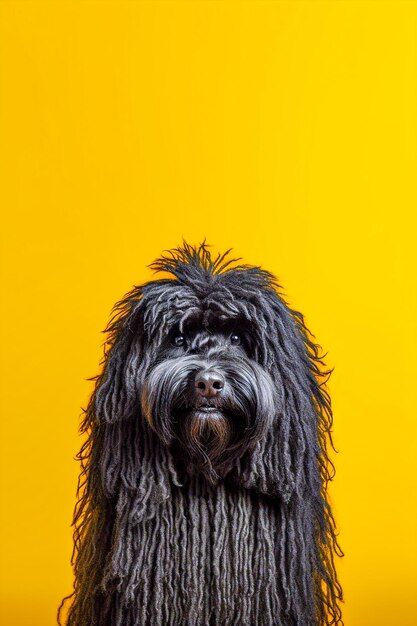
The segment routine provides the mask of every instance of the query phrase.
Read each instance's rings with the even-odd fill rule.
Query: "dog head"
[[[260,295],[260,284],[262,277],[257,271],[245,269],[216,273],[216,264],[181,262],[171,267],[178,279],[170,284],[154,285],[149,290],[152,319],[146,348],[149,352],[149,361],[144,371],[140,392],[143,415],[165,445],[175,447],[187,460],[189,469],[203,472],[211,482],[225,475],[239,458],[265,434],[276,407],[274,383],[269,373],[267,364],[260,359],[260,336],[256,312],[250,304]]]
[[[105,367],[95,395],[96,412],[104,422],[114,423],[134,416],[145,421],[178,463],[191,473],[200,472],[213,484],[233,469],[243,483],[269,494],[278,492],[287,500],[300,481],[310,457],[319,457],[323,426],[328,429],[328,419],[331,414],[327,396],[320,388],[317,347],[308,336],[301,314],[289,308],[279,293],[279,286],[272,274],[258,267],[235,264],[239,260],[228,259],[228,252],[213,259],[205,243],[196,248],[184,243],[183,247],[169,252],[151,265],[154,270],[171,273],[171,277],[152,281],[134,289],[115,305],[114,316],[106,330],[109,334],[108,350],[105,355]]]

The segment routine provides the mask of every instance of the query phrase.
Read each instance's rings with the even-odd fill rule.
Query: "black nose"
[[[223,389],[224,385],[224,378],[219,372],[207,371],[201,370],[196,376],[195,380],[195,384],[196,392],[203,397],[211,397],[215,396]]]

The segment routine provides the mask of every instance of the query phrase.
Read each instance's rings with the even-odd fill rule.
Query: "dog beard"
[[[182,447],[189,457],[200,470],[204,472],[207,465],[209,475],[215,478],[218,473],[211,470],[213,466],[219,466],[220,459],[231,443],[233,436],[237,434],[237,430],[234,426],[232,420],[223,414],[217,408],[208,408],[189,411],[182,415],[179,424],[179,438],[182,443]]]
[[[226,475],[238,458],[254,446],[267,430],[274,413],[273,385],[268,373],[253,361],[241,358],[238,365],[222,357],[209,363],[189,356],[178,359],[171,359],[160,363],[148,373],[141,397],[142,410],[148,422],[164,443],[179,452],[178,458],[185,457],[187,461],[186,468],[189,473],[202,473],[213,484]],[[205,368],[214,368],[222,373],[226,382],[220,398],[215,398],[202,402],[195,394],[194,380],[197,372]]]

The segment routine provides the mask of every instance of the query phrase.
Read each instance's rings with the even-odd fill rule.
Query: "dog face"
[[[201,299],[201,306],[194,308],[191,315],[188,311],[172,328],[168,328],[162,341],[154,346],[151,359],[145,374],[141,394],[142,411],[149,424],[158,434],[164,443],[178,448],[181,454],[185,454],[190,464],[190,469],[203,472],[211,483],[226,475],[236,459],[240,457],[264,435],[272,418],[276,404],[274,400],[274,384],[267,370],[257,362],[256,335],[249,320],[218,309],[218,302],[214,303],[212,295],[206,293]],[[226,288],[224,284],[217,287],[217,296]],[[244,300],[240,300],[240,305],[247,304]],[[175,319],[179,311],[173,311]]]

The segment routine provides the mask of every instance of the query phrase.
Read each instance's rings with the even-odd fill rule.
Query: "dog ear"
[[[135,287],[113,307],[111,319],[104,332],[108,334],[104,355],[102,373],[95,377],[95,388],[87,408],[84,425],[85,430],[90,431],[93,447],[92,451],[101,480],[101,487],[106,497],[110,497],[121,490],[122,486],[135,490],[145,474],[149,493],[153,498],[154,503],[158,503],[157,491],[162,491],[167,498],[169,477],[177,484],[178,479],[170,458],[165,458],[170,454],[160,442],[142,415],[140,404],[140,388],[149,357],[145,329],[147,321],[146,309],[147,305],[143,295],[143,287]],[[160,485],[152,494],[152,483]],[[143,502],[146,506],[147,497],[143,497]],[[140,511],[135,512],[140,516]]]
[[[279,532],[281,546],[292,547],[281,553],[281,574],[288,603],[294,602],[298,594],[304,608],[311,600],[311,596],[304,593],[312,584],[318,624],[341,623],[341,611],[337,602],[343,599],[342,589],[337,579],[333,555],[344,556],[337,540],[335,522],[327,497],[327,485],[334,475],[334,467],[328,455],[328,445],[333,445],[331,436],[332,414],[329,394],[323,387],[332,371],[325,371],[319,346],[315,343],[305,324],[302,314],[289,308],[279,294],[273,288],[264,290],[258,326],[261,330],[259,357],[263,366],[269,371],[276,388],[276,410],[270,421],[269,431],[258,441],[255,448],[237,468],[239,477],[244,486],[277,501],[280,523]],[[303,585],[295,589],[301,579]],[[298,580],[293,574],[297,571]]]
[[[162,445],[141,414],[139,395],[142,373],[146,368],[147,354],[145,333],[146,319],[141,287],[136,287],[113,307],[113,315],[104,332],[108,333],[101,373],[93,378],[95,385],[79,430],[86,438],[76,458],[81,464],[77,490],[77,501],[73,518],[74,534],[74,547],[71,561],[75,572],[74,593],[65,599],[75,596],[70,612],[72,623],[79,623],[79,612],[84,616],[91,612],[89,623],[96,623],[94,598],[99,589],[104,593],[112,586],[117,586],[130,571],[134,555],[129,542],[136,527],[155,516],[161,503],[171,496],[172,484],[180,485],[170,451]]]
[[[302,314],[289,308],[279,293],[273,288],[263,290],[261,308],[263,319],[259,325],[262,364],[269,372],[275,384],[276,396],[276,413],[271,420],[270,432],[258,442],[242,472],[243,482],[249,487],[271,496],[277,496],[287,503],[295,491],[300,497],[305,493],[318,493],[322,482],[326,483],[333,477],[334,469],[327,452],[329,442],[332,446],[331,436],[332,414],[329,394],[323,387],[332,372],[324,369],[320,348],[307,328]]]
[[[142,287],[135,287],[121,300],[114,305],[110,321],[103,332],[107,334],[107,339],[104,345],[104,357],[101,363],[103,367],[100,375],[96,377],[96,384],[94,393],[95,413],[100,420],[110,423],[125,419],[131,415],[136,406],[140,372],[142,368],[143,342],[144,344],[142,293]]]

